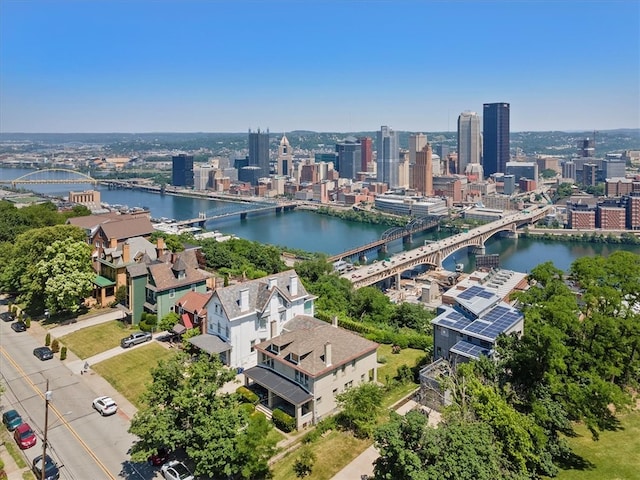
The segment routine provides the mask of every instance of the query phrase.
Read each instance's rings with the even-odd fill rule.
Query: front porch
[[[215,354],[218,355],[222,364],[228,367],[230,365],[231,351],[232,345],[215,335],[207,334],[202,334],[188,339],[189,343],[211,355]]]
[[[314,423],[313,407],[314,403],[313,395],[296,383],[263,366],[256,366],[244,371],[245,385],[256,393],[260,398],[260,404],[272,411],[278,408],[297,420],[295,427],[299,430]]]

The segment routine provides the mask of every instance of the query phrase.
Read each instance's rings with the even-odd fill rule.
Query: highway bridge
[[[263,202],[250,202],[236,203],[221,208],[217,208],[206,212],[200,212],[197,218],[175,221],[172,225],[180,226],[198,225],[203,228],[206,222],[222,219],[227,217],[239,215],[241,219],[246,219],[248,214],[269,211],[279,212],[293,210],[296,206],[296,202],[283,201]]]
[[[544,218],[552,206],[543,206],[536,209],[528,210],[507,216],[502,219],[475,228],[466,233],[461,233],[436,242],[430,243],[422,247],[394,255],[385,261],[363,266],[343,274],[340,276],[351,281],[355,288],[369,286],[391,277],[396,277],[396,283],[398,286],[401,273],[420,265],[430,265],[441,269],[444,258],[463,248],[471,248],[477,253],[483,253],[485,241],[501,231],[517,237],[517,229],[525,225],[532,224]]]
[[[73,170],[61,168],[50,168],[48,169],[35,170],[12,180],[0,181],[0,184],[11,184],[12,188],[15,188],[19,185],[50,184],[75,184],[88,183],[96,185],[99,181],[86,174]],[[49,175],[54,173],[56,175]]]

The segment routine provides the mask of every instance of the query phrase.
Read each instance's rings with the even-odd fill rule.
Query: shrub
[[[47,333],[45,339],[45,346],[50,346],[51,342],[51,334],[49,333]]]
[[[243,401],[251,404],[256,405],[259,401],[259,396],[244,386],[241,386],[236,389],[236,393],[237,393],[242,397]]]
[[[309,432],[303,437],[302,442],[306,444],[311,443],[319,439],[321,435],[328,431],[335,429],[337,425],[335,416],[331,416],[321,421],[316,425],[314,429]]]
[[[315,454],[307,445],[301,449],[299,456],[296,459],[293,468],[295,473],[298,478],[302,478],[307,476],[311,474],[316,458]]]
[[[296,429],[296,420],[292,417],[280,409],[276,408],[272,413],[272,420],[275,426],[283,432],[288,433]]]
[[[57,353],[59,352],[60,348],[58,340],[54,338],[51,343],[51,348],[52,352]]]
[[[238,406],[240,411],[244,411],[249,416],[253,414],[255,410],[255,408],[254,404],[250,403],[243,403]]]
[[[380,355],[377,360],[379,364],[386,364],[388,360],[387,360],[386,356]]]
[[[62,345],[60,353],[60,358],[61,360],[65,360],[67,356],[67,347]]]

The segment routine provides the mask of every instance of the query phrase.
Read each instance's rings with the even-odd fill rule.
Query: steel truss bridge
[[[410,243],[412,239],[412,234],[433,228],[439,226],[441,217],[435,216],[427,216],[419,218],[413,220],[403,227],[393,227],[383,232],[380,239],[369,243],[346,251],[339,254],[328,257],[328,262],[334,262],[341,259],[358,257],[361,260],[367,253],[375,251],[386,251],[388,244],[395,240],[402,238],[404,243]]]
[[[89,183],[95,185],[99,184],[97,180],[86,174],[74,170],[59,168],[52,168],[50,169],[45,169],[32,171],[15,179],[7,181],[0,181],[1,184],[10,184],[14,189],[19,185],[48,184],[74,184]],[[49,174],[54,172],[67,174],[65,175],[71,178],[50,178]]]
[[[394,276],[398,285],[401,273],[420,265],[428,265],[441,268],[444,260],[453,253],[463,248],[469,248],[478,253],[484,253],[484,243],[495,234],[502,232],[517,237],[517,229],[525,225],[532,224],[544,218],[552,206],[545,206],[535,210],[514,214],[490,223],[436,242],[430,243],[422,247],[394,255],[389,260],[363,266],[355,270],[342,274],[341,277],[348,279],[356,289],[371,285]]]

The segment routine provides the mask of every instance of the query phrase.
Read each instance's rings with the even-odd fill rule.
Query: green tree
[[[353,299],[350,306],[350,315],[361,320],[379,325],[388,325],[394,314],[394,306],[386,295],[378,289],[374,287],[364,287],[357,290],[353,293]]]
[[[395,307],[395,310],[391,318],[391,323],[399,327],[404,327],[416,330],[422,333],[432,333],[432,328],[431,321],[435,316],[434,312],[425,308],[422,304],[417,304],[402,302]]]
[[[162,318],[158,324],[158,331],[171,331],[174,326],[178,323],[180,318],[178,314],[174,311],[170,311]]]
[[[313,469],[314,464],[316,459],[316,456],[312,449],[308,446],[301,447],[301,449],[299,454],[294,463],[293,468],[297,478],[303,478],[311,474]]]
[[[382,404],[382,388],[375,383],[369,382],[349,389],[337,395],[336,400],[341,410],[338,416],[338,421],[345,427],[353,431],[356,436],[360,438],[366,438],[371,436],[379,412]]]

